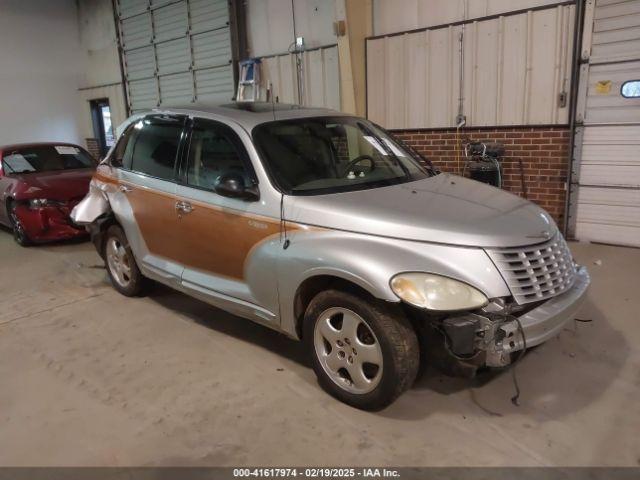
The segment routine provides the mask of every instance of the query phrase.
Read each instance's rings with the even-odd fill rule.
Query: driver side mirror
[[[246,188],[243,176],[234,172],[229,172],[220,176],[219,181],[215,187],[215,192],[220,195],[232,198],[242,199],[250,201],[258,200],[259,196],[259,191],[255,185]]]

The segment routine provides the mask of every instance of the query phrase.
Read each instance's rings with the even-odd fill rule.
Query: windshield
[[[280,189],[290,194],[305,195],[349,191],[397,184],[423,179],[433,174],[419,163],[419,159],[415,153],[405,148],[385,131],[362,119],[350,117],[319,117],[269,122],[255,127],[253,131],[254,142],[260,153],[266,168]]]
[[[5,151],[2,159],[6,173],[27,173],[76,169],[87,168],[91,168],[95,166],[91,157],[84,151],[78,147],[67,145],[37,145],[39,146],[26,147]]]

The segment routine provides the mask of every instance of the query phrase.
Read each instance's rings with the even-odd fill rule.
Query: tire
[[[146,282],[146,280],[141,273],[136,263],[135,258],[129,244],[125,234],[121,227],[117,225],[112,225],[107,230],[104,241],[103,248],[103,256],[108,274],[112,284],[117,291],[126,296],[131,297],[142,295]]]
[[[420,361],[420,349],[415,331],[399,307],[374,300],[366,300],[353,294],[335,290],[328,290],[318,294],[309,304],[304,316],[303,338],[321,387],[336,398],[347,404],[360,409],[375,411],[390,405],[394,400],[411,387],[416,378]]]
[[[18,216],[16,210],[16,204],[12,202],[9,206],[8,211],[10,221],[14,240],[21,246],[26,247],[33,245],[33,241],[29,237],[24,229]]]

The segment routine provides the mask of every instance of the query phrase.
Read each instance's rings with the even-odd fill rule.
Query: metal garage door
[[[640,247],[640,97],[634,97],[632,81],[640,79],[640,0],[592,0],[587,2],[582,56],[587,62],[582,66],[576,119],[579,124],[576,130],[576,161],[574,165],[574,187],[578,197],[571,200],[577,208],[573,222],[574,233],[577,239]]]
[[[231,39],[229,23],[229,8],[227,0],[116,0],[118,28],[130,110],[135,111],[162,106],[183,105],[192,102],[223,102],[231,99],[234,92]]]

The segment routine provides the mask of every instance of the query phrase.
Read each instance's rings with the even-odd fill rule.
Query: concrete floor
[[[517,370],[522,392],[520,408],[510,404],[514,389],[510,374],[487,375],[474,381],[445,378],[430,370],[394,405],[380,413],[360,412],[337,402],[320,390],[299,343],[159,286],[146,298],[126,299],[109,286],[100,260],[89,243],[55,245],[24,249],[15,245],[9,233],[0,229],[0,465],[393,465],[640,465],[640,288],[640,250],[573,243],[574,255],[591,270],[594,285],[579,317],[594,322],[573,324],[557,338],[528,353]]]

